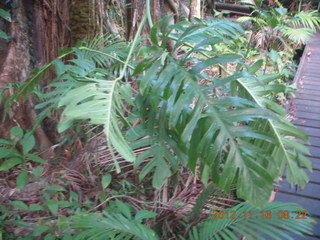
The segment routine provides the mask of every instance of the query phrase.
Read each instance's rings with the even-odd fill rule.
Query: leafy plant
[[[286,8],[279,8],[264,10],[258,8],[260,6],[254,5],[256,9],[252,14],[252,16],[248,16],[238,18],[238,22],[252,21],[256,29],[254,34],[256,39],[257,45],[263,48],[272,49],[278,49],[280,44],[285,48],[292,49],[295,45],[300,44],[305,44],[311,37],[316,31],[316,30],[320,25],[320,19],[319,15],[317,11],[312,11],[290,12],[290,14]]]
[[[108,144],[113,154],[113,147],[127,160],[132,162],[135,157],[128,146],[121,133],[121,127],[118,121],[118,117],[124,118],[125,113],[121,111],[126,108],[122,102],[122,98],[126,98],[130,103],[130,94],[131,89],[127,83],[123,83],[119,80],[126,77],[126,67],[132,68],[128,60],[125,62],[120,52],[131,55],[133,50],[129,54],[123,43],[119,42],[111,44],[112,38],[97,38],[88,44],[88,46],[80,46],[76,48],[62,50],[61,54],[58,58],[42,67],[33,71],[33,76],[9,98],[6,104],[6,112],[9,112],[9,106],[23,93],[25,97],[29,96],[33,91],[36,85],[43,78],[50,67],[54,66],[58,76],[45,88],[53,90],[37,95],[42,97],[43,102],[37,105],[35,109],[42,109],[33,128],[35,128],[46,117],[50,116],[52,110],[67,106],[63,112],[58,129],[61,132],[69,129],[76,120],[90,120],[90,124],[102,124],[107,134]],[[71,59],[67,65],[61,61],[64,57],[75,52],[76,59]],[[120,171],[119,166],[115,160],[116,171]],[[105,46],[101,51],[101,46]],[[108,70],[104,69],[108,66]]]
[[[238,24],[222,19],[208,20],[197,20],[193,23],[183,22],[168,27],[169,16],[153,26],[150,32],[150,38],[153,45],[142,47],[137,55],[143,59],[135,66],[133,74],[137,77],[138,93],[133,99],[133,88],[122,81],[138,39],[137,36],[132,44],[125,61],[114,58],[112,54],[107,53],[108,49],[116,49],[114,45],[109,45],[106,50],[98,50],[88,47],[74,48],[65,52],[60,58],[74,51],[79,58],[70,61],[75,65],[64,65],[58,60],[51,63],[56,64],[59,76],[66,76],[67,81],[54,83],[58,88],[47,95],[59,96],[59,101],[54,100],[55,107],[66,106],[63,112],[59,129],[62,131],[72,126],[74,120],[89,120],[93,124],[102,124],[111,150],[115,156],[113,146],[125,160],[134,162],[135,169],[142,169],[139,175],[141,182],[147,175],[152,174],[153,187],[161,188],[166,179],[183,166],[188,166],[195,174],[196,166],[200,165],[200,178],[206,184],[211,180],[228,193],[232,185],[236,186],[237,196],[257,206],[263,206],[269,198],[273,184],[288,166],[288,181],[303,187],[308,180],[307,176],[301,166],[311,167],[310,163],[299,151],[309,152],[302,144],[294,142],[291,137],[307,142],[307,136],[286,120],[283,109],[269,99],[271,95],[287,90],[284,86],[274,82],[278,75],[266,75],[258,78],[253,75],[262,67],[261,61],[246,67],[242,55],[232,54],[215,55],[215,45],[235,40],[244,32]],[[210,78],[202,71],[232,61],[237,67],[234,73],[224,78]],[[45,70],[41,69],[16,92],[9,102],[16,98],[21,93],[30,93]],[[107,71],[101,68],[104,57],[124,64],[119,76],[114,76]],[[165,43],[169,38],[176,41],[173,52],[167,52]],[[182,47],[189,50],[179,59],[174,57],[174,53]],[[145,149],[136,160],[132,150]],[[130,122],[139,119],[139,124],[130,129]],[[120,172],[120,166],[115,159],[115,166]],[[223,93],[219,93],[220,89],[230,89]],[[126,136],[122,135],[124,129],[128,129]],[[203,85],[201,79],[205,79],[208,83]],[[70,87],[59,88],[64,84]],[[69,79],[74,83],[70,86]],[[50,64],[44,68],[48,69]]]
[[[235,184],[238,197],[245,199],[254,205],[261,206],[266,202],[269,197],[273,182],[284,172],[284,166],[289,166],[289,182],[304,186],[308,179],[304,171],[297,168],[301,164],[310,168],[310,162],[300,154],[295,152],[299,150],[308,151],[305,147],[287,138],[289,135],[307,142],[307,136],[286,120],[282,108],[267,98],[270,94],[283,91],[285,86],[271,82],[279,76],[266,75],[262,78],[258,79],[252,75],[259,67],[255,66],[247,67],[247,72],[240,72],[243,61],[239,55],[229,54],[208,57],[203,60],[188,58],[192,53],[199,51],[203,53],[202,49],[209,45],[225,41],[229,38],[236,37],[234,33],[243,31],[237,25],[229,24],[219,25],[226,20],[206,20],[195,24],[185,23],[172,27],[169,31],[176,27],[181,33],[176,44],[176,48],[185,42],[193,47],[180,59],[175,59],[169,54],[157,43],[166,41],[167,33],[163,33],[161,38],[151,35],[154,45],[148,50],[154,53],[148,61],[151,66],[143,69],[145,73],[138,81],[140,93],[137,97],[137,109],[140,119],[140,124],[130,131],[133,148],[151,147],[138,157],[136,167],[146,161],[147,162],[140,174],[140,180],[153,171],[153,185],[158,188],[162,187],[163,182],[182,165],[187,164],[191,170],[195,172],[196,165],[200,164],[200,176],[203,182],[207,183],[210,178],[221,188],[228,192],[231,185]],[[212,79],[201,73],[204,69],[227,62],[233,62],[238,63],[237,72],[223,79],[216,78]],[[230,96],[216,94],[216,90],[224,86],[230,87]],[[202,84],[199,80],[205,78],[208,84]],[[287,150],[285,146],[293,147],[294,152]],[[201,39],[208,39],[213,33],[215,37],[209,41]],[[199,34],[202,38],[195,38],[195,33]],[[151,30],[151,34],[157,30]]]
[[[10,133],[10,139],[8,140],[4,139],[0,139],[0,146],[2,147],[0,150],[0,159],[2,159],[0,167],[0,171],[6,171],[12,169],[16,166],[22,164],[25,169],[26,170],[22,170],[17,178],[17,187],[21,189],[28,183],[28,177],[29,173],[26,169],[26,161],[29,160],[36,163],[47,164],[43,159],[36,155],[31,153],[31,151],[35,145],[35,139],[31,132],[24,133],[22,129],[18,126],[11,128]]]
[[[102,128],[117,171],[121,170],[120,158],[132,162],[141,182],[151,179],[153,187],[160,190],[170,177],[186,166],[209,187],[196,204],[192,217],[204,206],[204,198],[209,195],[217,188],[227,193],[234,189],[238,197],[248,202],[224,211],[251,212],[253,217],[246,218],[239,214],[235,220],[230,218],[207,220],[194,227],[189,233],[189,239],[234,239],[240,234],[250,239],[251,235],[262,237],[261,232],[273,237],[278,234],[287,237],[279,228],[299,234],[303,232],[310,233],[310,220],[276,219],[277,213],[281,211],[293,212],[302,210],[295,205],[276,203],[267,203],[274,183],[287,168],[287,181],[303,187],[309,180],[302,166],[311,169],[311,163],[301,153],[308,153],[307,148],[294,140],[308,142],[308,136],[286,120],[284,109],[273,101],[276,95],[287,91],[287,87],[279,82],[279,74],[258,74],[263,67],[262,59],[250,64],[245,64],[249,51],[221,53],[226,45],[237,42],[245,33],[239,24],[223,19],[196,19],[192,22],[183,21],[175,25],[169,25],[170,15],[153,25],[149,15],[151,46],[139,46],[139,35],[148,17],[144,16],[135,39],[127,48],[124,42],[113,43],[110,38],[97,38],[89,44],[63,50],[58,58],[34,71],[32,76],[7,100],[6,113],[14,101],[22,95],[29,97],[51,66],[55,68],[57,76],[46,88],[40,90],[38,95],[42,102],[36,106],[40,112],[37,124],[50,115],[52,110],[63,108],[58,130],[62,132],[84,121]],[[100,194],[101,204],[95,208],[107,206],[102,212],[83,211],[73,200],[66,201],[62,196],[66,189],[60,185],[47,184],[42,193],[42,204],[28,205],[21,201],[11,203],[21,211],[44,211],[55,219],[62,209],[67,208],[72,216],[59,218],[52,227],[49,221],[38,225],[30,236],[52,238],[57,223],[65,239],[159,239],[155,231],[144,224],[148,218],[155,218],[156,214],[145,210],[137,211],[127,204],[117,201],[106,204],[104,192]],[[17,127],[11,130],[11,140],[0,140],[4,150],[0,151],[4,160],[0,168],[6,171],[24,162],[26,158],[37,162],[35,155],[29,155],[34,145],[34,138]],[[235,68],[231,71],[225,69],[227,77],[209,76],[214,69],[230,62]],[[119,180],[125,195],[136,186],[125,180]],[[111,174],[105,174],[100,182],[104,191],[111,184]],[[19,186],[23,187],[29,173],[23,170],[19,177]],[[269,211],[273,216],[272,221],[257,217],[262,211]],[[174,48],[169,51],[165,45],[168,40],[175,40]],[[43,169],[34,169],[34,175],[39,178]],[[280,22],[265,22],[278,27]],[[68,55],[72,56],[71,60],[62,61]],[[271,230],[273,234],[267,233],[265,229]]]

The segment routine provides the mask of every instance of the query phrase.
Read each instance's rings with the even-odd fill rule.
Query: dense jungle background
[[[303,47],[320,26],[319,1],[246,0],[242,1],[184,0],[1,0],[0,8],[0,239],[236,239],[263,239],[267,236],[276,239],[290,239],[291,234],[312,234],[312,218],[298,219],[288,218],[286,213],[302,210],[298,205],[271,202],[273,186],[284,173],[291,185],[303,187],[308,181],[307,170],[311,168],[311,162],[301,153],[308,153],[308,149],[302,144],[308,142],[308,136],[290,122],[294,114],[287,113],[284,107],[295,93],[296,88],[292,82]],[[270,218],[280,212],[285,213],[279,218]]]

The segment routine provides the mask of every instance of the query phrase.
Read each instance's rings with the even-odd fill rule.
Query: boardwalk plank
[[[303,79],[302,79],[298,81],[298,85],[299,87],[302,86],[311,85],[311,86],[315,85],[320,86],[320,81],[318,80],[316,79],[318,78],[312,77],[314,78],[309,77],[307,81],[307,82]]]
[[[315,215],[318,216],[320,215],[319,202],[319,201],[313,199],[302,197],[297,196],[285,193],[280,192],[276,194],[276,201],[285,202],[297,203],[298,204],[307,210],[311,215]]]
[[[312,113],[300,111],[297,112],[297,117],[301,119],[312,119],[310,120],[320,119],[320,114],[318,113]]]
[[[298,107],[298,111],[308,112],[313,113],[320,113],[320,109],[319,107],[308,105],[310,106],[304,105],[296,104]]]
[[[304,89],[300,89],[299,88],[298,93],[307,94],[314,95],[318,96],[319,92],[319,90],[313,89],[308,89],[302,88]]]
[[[304,189],[291,188],[291,186],[288,182],[284,181],[283,181],[280,186],[279,189],[281,192],[290,193],[298,195],[301,195],[313,198],[318,198],[316,199],[320,200],[320,186],[319,184],[309,183],[306,185]],[[320,212],[320,209],[319,210]]]
[[[311,100],[314,101],[320,101],[320,95],[313,95],[301,94],[297,93],[296,95],[297,99]]]
[[[314,76],[318,76],[316,75],[320,72],[319,71],[318,69],[311,68],[307,68],[309,69],[303,69],[303,71],[301,73],[302,76],[311,76],[309,75]]]
[[[311,173],[309,171],[308,175],[310,180],[310,182],[320,184],[320,170],[315,170]]]
[[[310,106],[319,107],[319,102],[315,101],[305,100],[307,99],[300,99],[298,98],[294,100],[295,105],[301,105]]]
[[[312,162],[313,166],[313,169],[320,170],[320,159],[318,158],[312,157],[308,157],[308,159]],[[320,210],[320,205],[319,208]]]
[[[320,120],[306,119],[300,119],[302,118],[298,119],[291,122],[293,123],[300,126],[311,127],[316,128],[320,126]]]
[[[311,180],[310,181],[303,190],[299,190],[291,189],[285,179],[285,177],[279,188],[280,192],[276,194],[275,201],[290,202],[295,202],[308,210],[312,214],[316,216],[317,223],[314,227],[314,237],[308,236],[305,239],[315,240],[316,239],[320,240],[320,159],[320,46],[320,33],[305,47],[305,52],[301,60],[299,68],[295,80],[297,84],[298,90],[296,97],[293,101],[293,106],[290,107],[298,119],[297,119],[292,122],[299,128],[305,131],[309,135],[310,145],[307,146],[310,151],[312,156],[307,156],[313,164],[313,172],[306,171]],[[292,238],[299,240],[305,238],[295,237]],[[312,53],[308,56],[306,52]]]
[[[312,84],[301,84],[303,85],[299,85],[299,89],[303,89],[314,90],[320,90],[320,85]]]
[[[320,136],[320,128],[314,128],[302,126],[298,126],[300,127],[298,128],[302,130],[310,136],[316,137]]]
[[[320,137],[309,137],[310,143],[312,146],[318,146],[319,148],[320,144]]]
[[[311,156],[316,157],[320,157],[320,147],[318,146],[306,146],[308,147],[310,152],[311,152]],[[312,141],[311,144],[312,145],[313,145]]]

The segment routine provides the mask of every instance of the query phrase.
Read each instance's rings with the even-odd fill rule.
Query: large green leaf
[[[122,87],[119,86],[119,82],[113,80],[93,79],[94,83],[89,83],[71,90],[64,96],[60,100],[59,106],[66,106],[62,114],[62,120],[59,125],[59,131],[64,131],[69,128],[73,120],[89,120],[93,124],[100,124],[104,126],[104,131],[110,144],[128,161],[134,161],[135,157],[123,136],[119,125],[118,114],[124,109],[121,96],[119,95],[120,91],[118,89]]]
[[[256,159],[257,155],[263,159],[267,159],[267,154],[263,148],[252,148],[247,139],[261,139],[271,143],[273,139],[264,132],[240,125],[239,122],[253,122],[259,119],[277,119],[277,115],[248,100],[225,98],[225,101],[217,101],[209,97],[217,84],[213,85],[213,89],[197,83],[196,72],[188,72],[184,67],[170,62],[159,72],[151,67],[147,74],[149,78],[142,81],[151,81],[147,84],[143,84],[143,95],[144,101],[139,112],[143,118],[148,114],[149,134],[148,142],[152,147],[143,153],[140,158],[144,159],[153,158],[142,171],[142,178],[154,168],[163,174],[157,187],[161,186],[165,178],[170,176],[170,168],[165,161],[158,157],[157,151],[152,145],[152,135],[169,137],[175,141],[164,141],[176,152],[177,147],[171,144],[179,139],[180,143],[176,143],[187,156],[190,169],[194,170],[197,162],[199,160],[202,180],[206,183],[215,168],[219,168],[223,165],[222,172],[214,176],[214,180],[222,188],[229,191],[231,185],[235,182],[240,196],[251,201],[256,205],[264,204],[269,197],[274,179]],[[246,73],[220,80],[225,84],[234,81],[240,77],[246,76],[257,82],[255,78]],[[162,110],[151,114],[142,110],[149,108],[149,104],[155,109]],[[218,64],[224,62],[224,58],[217,58],[211,63]],[[158,152],[162,155],[166,152],[164,147]],[[237,56],[227,60],[237,61]],[[174,157],[169,165],[174,165]],[[160,121],[154,121],[157,115]],[[144,87],[148,85],[149,91]],[[233,105],[236,109],[229,108]]]
[[[268,132],[273,135],[276,144],[263,141],[254,141],[255,146],[260,146],[266,149],[270,152],[274,164],[265,165],[276,180],[279,175],[283,174],[284,169],[287,165],[287,179],[290,183],[299,185],[303,188],[308,181],[308,177],[301,165],[306,167],[311,171],[311,166],[310,161],[306,160],[301,151],[306,153],[310,152],[304,148],[297,142],[292,139],[308,142],[308,138],[306,134],[287,121],[284,114],[278,121],[264,120],[257,122],[252,126],[256,129],[263,129],[263,131]],[[267,90],[251,79],[239,79],[233,83],[236,85],[234,87],[239,89],[232,94],[250,99],[262,107],[266,107],[275,112],[279,112],[278,108],[274,109],[265,96],[273,92],[272,90]],[[263,80],[268,78],[266,75]],[[303,159],[304,161],[299,161],[299,159]]]
[[[174,158],[171,162],[161,154],[157,154],[159,146],[165,147],[175,157],[180,154],[182,161],[176,161],[179,167],[186,163],[192,171],[200,164],[200,177],[205,184],[211,180],[220,187],[228,192],[232,186],[236,187],[238,197],[245,199],[256,206],[263,206],[269,198],[275,180],[283,173],[285,166],[288,166],[288,180],[303,187],[307,180],[306,174],[300,166],[303,165],[310,168],[310,164],[301,153],[294,153],[295,150],[305,150],[302,146],[288,138],[294,137],[306,141],[306,135],[284,119],[284,110],[266,97],[278,92],[282,92],[286,89],[284,85],[274,83],[276,76],[268,76],[258,79],[245,72],[238,72],[223,79],[209,79],[213,84],[201,84],[198,80],[206,77],[201,71],[228,62],[243,62],[240,56],[231,54],[218,56],[214,56],[204,55],[199,59],[175,59],[168,54],[164,63],[159,57],[153,59],[153,63],[145,68],[145,75],[140,76],[139,85],[140,94],[137,96],[138,110],[146,137],[140,136],[140,140],[132,143],[135,149],[151,147],[139,156],[138,166],[144,161],[148,163],[142,170],[142,178],[152,172],[157,174],[162,171],[162,178],[152,178],[159,180],[158,185],[154,180],[154,185],[161,186],[165,179],[174,173]],[[218,39],[235,37],[229,30],[222,27],[216,29],[206,21],[194,24],[180,23],[172,28],[179,30],[174,36],[177,41],[176,47],[185,44],[192,50],[194,43],[198,51],[202,43],[202,36],[212,36]],[[235,98],[224,95],[218,96],[215,91],[223,87],[230,87],[230,92]],[[249,67],[241,67],[236,69],[247,69],[254,74],[262,64],[261,60]],[[206,43],[216,44],[219,40]],[[156,50],[157,46],[152,46],[152,51]],[[293,148],[293,152],[286,147]],[[185,63],[192,60],[191,64]]]

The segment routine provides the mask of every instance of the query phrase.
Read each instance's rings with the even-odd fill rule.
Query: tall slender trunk
[[[104,4],[103,0],[71,0],[70,15],[70,25],[72,37],[72,45],[74,45],[77,41],[86,39],[89,40],[98,35],[102,35],[103,33]]]
[[[195,17],[200,18],[201,18],[201,0],[190,0],[190,19]]]

